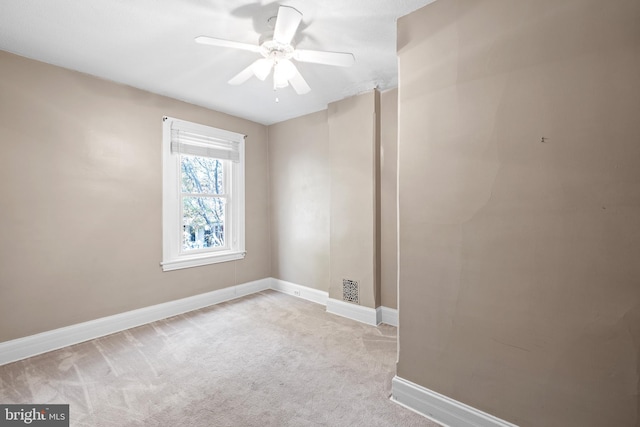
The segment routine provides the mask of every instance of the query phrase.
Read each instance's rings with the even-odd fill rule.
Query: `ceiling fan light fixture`
[[[290,83],[286,80],[279,79],[275,77],[274,78],[274,90],[279,89],[286,88],[289,84]]]
[[[296,73],[296,68],[290,60],[286,59],[287,60],[282,60],[277,62],[275,66],[279,73],[284,79],[288,80],[292,78]]]
[[[269,59],[263,58],[256,61],[252,66],[252,70],[256,77],[261,80],[264,81],[270,73],[273,66],[273,62]]]
[[[282,66],[279,62],[274,65],[274,73],[273,77],[274,81],[274,90],[287,87],[289,84],[288,79],[285,74]]]

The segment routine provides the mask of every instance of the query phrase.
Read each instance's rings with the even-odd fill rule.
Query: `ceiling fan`
[[[259,79],[264,81],[273,69],[273,86],[274,90],[286,87],[290,84],[297,94],[307,94],[311,89],[291,60],[304,62],[346,67],[351,66],[355,61],[353,54],[349,53],[297,49],[291,44],[295,34],[302,20],[302,13],[290,6],[280,6],[276,17],[272,17],[269,21],[275,20],[274,33],[261,38],[259,45],[245,43],[204,36],[195,37],[195,41],[201,44],[245,50],[261,54],[262,58],[255,61],[228,81],[232,85],[240,85],[255,75]]]

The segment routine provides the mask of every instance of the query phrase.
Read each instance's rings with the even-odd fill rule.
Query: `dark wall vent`
[[[343,300],[352,303],[359,304],[359,285],[358,281],[347,279],[343,279]]]

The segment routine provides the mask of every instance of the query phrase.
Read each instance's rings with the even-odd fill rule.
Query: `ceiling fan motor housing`
[[[269,58],[275,60],[292,59],[294,52],[294,47],[290,44],[284,44],[272,39],[268,39],[261,43],[261,53],[265,58]]]

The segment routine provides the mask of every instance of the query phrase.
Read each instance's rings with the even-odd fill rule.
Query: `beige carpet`
[[[384,325],[373,327],[326,313],[323,306],[272,291],[271,290],[161,321],[0,367],[0,403],[70,403],[71,426],[409,426],[438,426],[428,420],[389,401],[391,381],[394,374],[396,357],[396,328]]]

